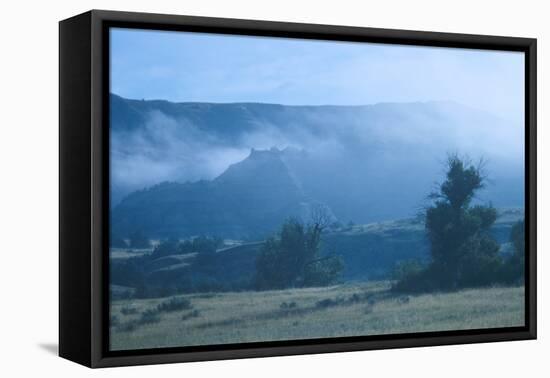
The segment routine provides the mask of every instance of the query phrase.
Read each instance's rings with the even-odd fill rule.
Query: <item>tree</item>
[[[154,247],[152,255],[153,258],[158,258],[166,256],[173,255],[177,254],[179,242],[176,238],[170,238],[160,242],[159,244]]]
[[[219,260],[216,253],[217,249],[223,244],[223,240],[219,238],[214,237],[210,237],[200,236],[201,237],[194,238],[191,243],[191,251],[197,253],[196,262],[198,268],[207,273],[213,274],[217,268]]]
[[[426,210],[426,227],[431,247],[432,262],[431,271],[440,287],[444,289],[455,289],[466,286],[476,286],[486,284],[493,280],[500,264],[499,245],[488,232],[496,220],[497,215],[495,207],[481,205],[471,206],[471,202],[477,191],[483,188],[485,184],[485,179],[481,171],[482,164],[476,166],[463,160],[456,155],[450,155],[447,161],[447,170],[446,179],[440,186],[439,190],[430,196],[435,202]]]
[[[482,173],[482,163],[476,166],[455,155],[450,155],[447,161],[446,180],[428,197],[434,201],[425,211],[426,229],[431,248],[431,262],[424,271],[411,275],[405,280],[398,282],[397,287],[403,289],[427,290],[432,289],[454,290],[463,287],[483,286],[495,281],[502,263],[499,253],[499,245],[489,232],[497,217],[496,209],[490,205],[486,206],[478,205],[472,207],[471,202],[477,192],[485,186],[485,178]]]
[[[293,218],[286,221],[277,235],[266,240],[256,262],[257,270],[255,284],[258,289],[281,289],[289,287],[298,287],[322,285],[327,285],[336,281],[343,268],[342,260],[335,256],[320,256],[320,246],[322,233],[329,224],[330,217],[326,211],[319,207],[312,210],[310,223],[306,225]]]
[[[312,261],[306,264],[304,271],[304,276],[302,285],[305,287],[322,286],[327,286],[335,283],[340,276],[344,268],[344,264],[341,257],[332,255]]]
[[[223,240],[217,237],[199,236],[190,240],[186,240],[178,244],[177,248],[179,254],[194,253],[204,254],[202,253],[210,254],[215,253],[218,248],[223,244]]]

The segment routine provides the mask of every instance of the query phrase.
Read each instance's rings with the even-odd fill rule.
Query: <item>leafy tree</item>
[[[335,283],[340,276],[344,268],[344,264],[342,258],[338,256],[328,256],[308,263],[305,267],[304,272],[303,286],[307,287],[318,286],[327,286]]]
[[[156,246],[153,251],[153,257],[156,258],[171,255],[193,253],[197,253],[200,255],[213,255],[223,242],[220,238],[215,238],[203,236],[200,236],[193,239],[180,242],[177,238],[170,238],[163,241]]]
[[[485,186],[485,179],[481,171],[481,164],[477,167],[455,155],[450,155],[447,161],[446,179],[430,197],[434,202],[428,207],[425,214],[427,235],[431,246],[431,262],[425,270],[411,275],[396,285],[398,289],[411,290],[431,290],[435,289],[452,290],[465,287],[483,286],[496,281],[502,262],[499,253],[499,245],[489,232],[497,217],[496,209],[491,206],[471,205],[472,200],[477,192]]]
[[[200,236],[190,240],[186,240],[178,244],[178,254],[193,253],[195,252],[200,254],[203,253],[213,253],[223,244],[223,240],[215,237]]]
[[[154,247],[152,255],[153,258],[157,258],[172,255],[178,254],[179,241],[174,238],[169,238],[169,239],[162,241]]]
[[[319,257],[321,238],[324,229],[328,226],[330,218],[324,209],[319,207],[312,212],[310,224],[305,225],[295,219],[289,219],[283,225],[278,235],[270,238],[265,242],[263,248],[256,261],[257,272],[256,277],[256,288],[261,289],[280,289],[290,287],[297,287],[321,285],[327,285],[336,281],[343,268],[342,260],[334,256]]]
[[[223,240],[219,238],[201,236],[194,239],[191,243],[191,250],[197,253],[196,262],[197,266],[205,273],[209,274],[213,274],[217,267],[219,259],[217,259],[216,252],[219,247],[223,244]]]

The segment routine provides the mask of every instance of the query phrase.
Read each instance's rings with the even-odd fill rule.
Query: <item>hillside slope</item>
[[[306,196],[297,181],[281,158],[282,152],[276,149],[264,151],[252,150],[247,158],[230,166],[226,171],[211,181],[204,180],[190,183],[162,183],[151,188],[133,193],[126,198],[112,210],[111,227],[113,234],[128,237],[132,232],[139,231],[152,238],[176,237],[181,238],[203,235],[207,235],[224,238],[251,239],[262,239],[275,231],[288,217],[295,217],[306,220],[313,206],[322,206]]]
[[[111,260],[114,268],[110,283],[132,287],[145,281],[149,287],[179,288],[184,291],[220,291],[250,289],[256,270],[256,259],[263,246],[263,241],[247,242],[231,240],[212,255],[191,254],[168,256],[156,259],[143,256],[132,259],[130,254]],[[391,278],[393,269],[399,261],[414,259],[424,261],[429,260],[429,248],[423,222],[415,218],[342,227],[331,230],[323,235],[320,253],[340,255],[344,264],[344,270],[341,278],[342,282],[365,281]],[[501,244],[501,253],[505,254],[510,252],[509,242],[512,225],[524,217],[523,209],[498,209],[498,218],[491,231],[496,240]],[[135,271],[139,271],[139,279],[135,281],[129,280],[126,274],[129,262],[134,265]]]
[[[497,207],[521,206],[523,202],[523,149],[518,140],[523,140],[523,128],[488,113],[450,102],[389,103],[360,106],[288,106],[276,104],[244,103],[215,104],[211,103],[174,103],[160,100],[150,101],[131,100],[111,95],[111,203],[114,207],[129,193],[166,181],[183,183],[215,179],[230,166],[246,158],[251,150],[289,149],[283,160],[298,179],[305,195],[329,206],[337,218],[344,222],[366,223],[414,216],[442,172],[442,162],[448,152],[468,154],[475,160],[482,157],[487,160],[486,169],[491,183],[481,194],[480,201],[491,201]]]

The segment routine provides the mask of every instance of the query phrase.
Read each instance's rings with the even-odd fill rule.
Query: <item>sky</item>
[[[214,34],[113,28],[111,32],[111,92],[130,99],[162,99],[177,102],[256,102],[292,105],[363,105],[387,102],[453,101],[488,112],[511,121],[523,121],[524,93],[524,53],[500,51],[308,40],[266,37],[234,36]]]

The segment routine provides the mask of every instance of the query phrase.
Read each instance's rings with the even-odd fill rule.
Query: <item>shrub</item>
[[[138,312],[137,308],[128,306],[125,306],[121,308],[120,312],[124,315],[130,315],[137,314]]]
[[[166,256],[178,254],[178,249],[179,243],[177,239],[171,238],[161,242],[153,248],[152,258],[158,258]]]
[[[182,314],[181,320],[184,321],[189,320],[187,319],[195,318],[200,316],[200,312],[198,310],[194,310],[190,312],[183,315]]]
[[[408,296],[400,296],[398,299],[398,303],[403,304],[408,304],[410,301],[410,297]]]
[[[146,309],[141,315],[141,316],[138,321],[138,324],[142,325],[143,324],[151,324],[160,322],[160,317],[159,313],[157,309]]]
[[[362,301],[366,299],[368,297],[365,295],[360,295],[356,293],[353,293],[348,299],[349,302],[352,303],[357,303]]]
[[[329,256],[310,263],[305,267],[303,286],[309,287],[316,286],[327,286],[336,283],[344,268],[344,264],[342,258],[338,256]]]
[[[327,298],[316,302],[315,307],[320,309],[333,307],[338,305],[341,304],[341,301],[337,299],[335,299]]]
[[[111,327],[115,327],[119,325],[120,323],[119,318],[115,315],[111,315],[110,318],[110,325]]]
[[[191,303],[188,299],[180,297],[174,297],[170,299],[162,302],[157,305],[157,312],[172,312],[182,310],[187,310],[193,307]]]
[[[117,331],[122,332],[129,332],[133,331],[137,328],[138,324],[138,322],[134,320],[128,322],[120,324],[116,327]]]
[[[116,330],[122,332],[130,332],[135,330],[141,325],[152,324],[160,322],[161,319],[158,311],[155,307],[154,309],[148,309],[144,311],[138,319],[134,319],[121,324],[117,324]]]
[[[399,281],[406,280],[421,273],[425,268],[419,261],[415,260],[404,260],[397,262],[392,274],[394,280]]]
[[[280,309],[283,310],[291,310],[297,308],[297,306],[296,302],[292,301],[293,302],[282,302],[280,306]]]

